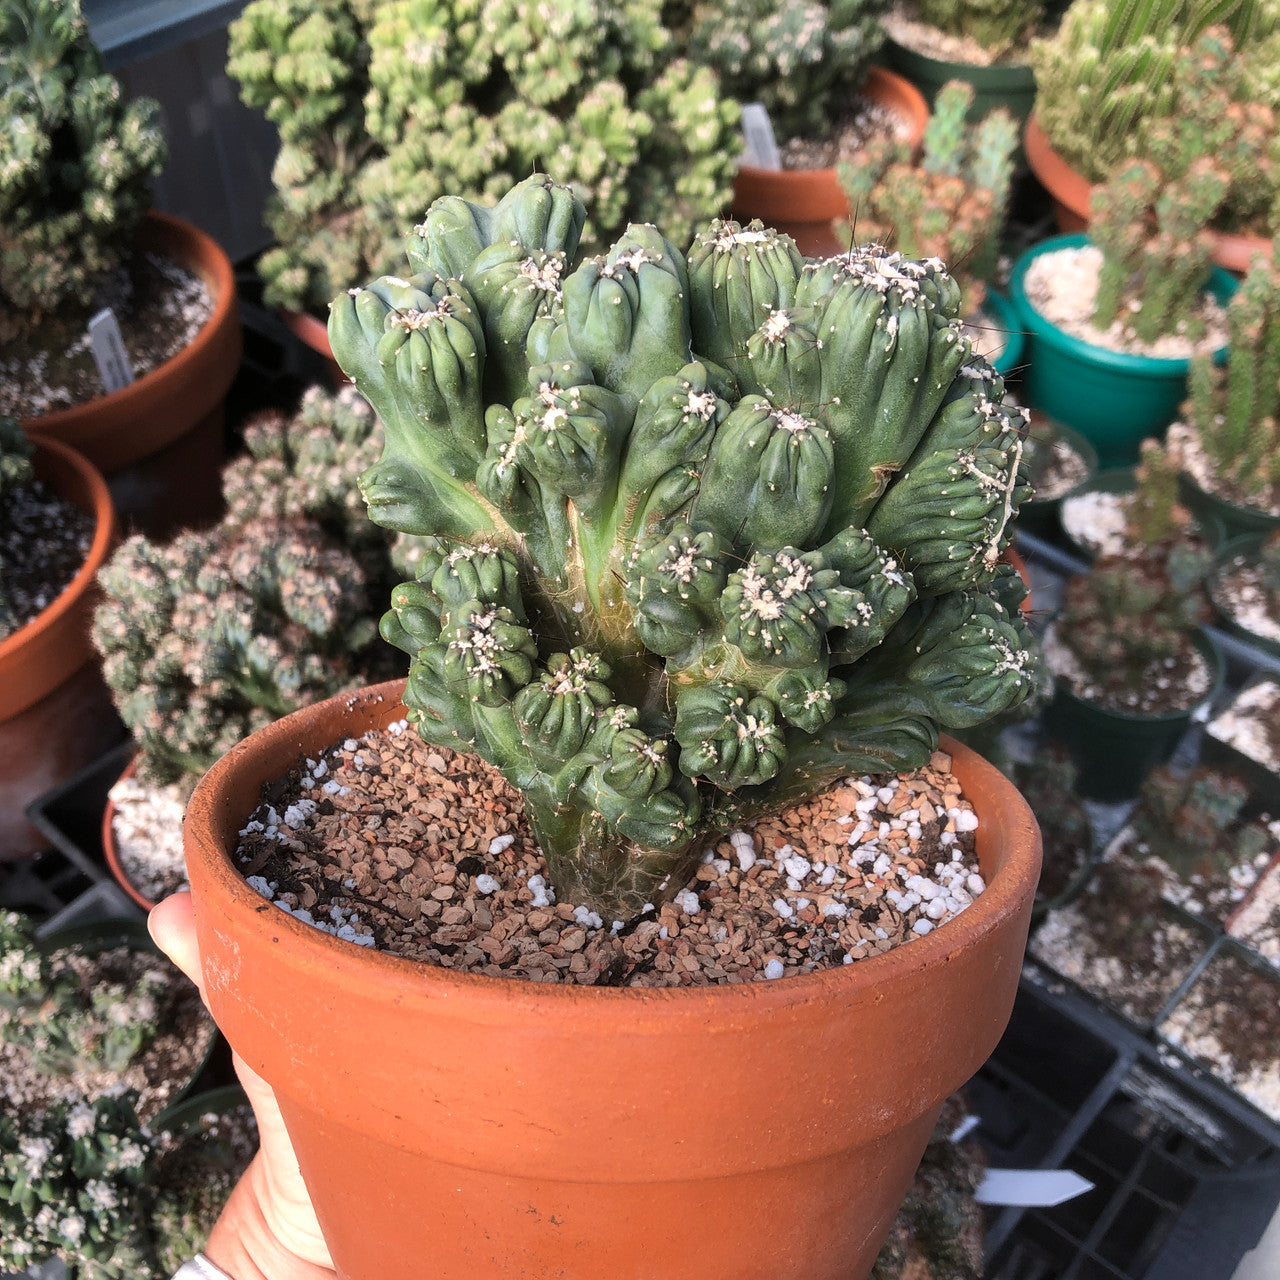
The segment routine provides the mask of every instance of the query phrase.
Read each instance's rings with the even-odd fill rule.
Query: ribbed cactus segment
[[[424,739],[479,752],[521,789],[559,891],[616,918],[676,889],[709,832],[802,795],[856,767],[901,767],[925,759],[941,725],[968,725],[1022,700],[1032,688],[1035,656],[995,563],[1027,487],[1020,476],[1022,413],[1004,408],[1000,381],[970,350],[957,325],[958,289],[942,267],[870,247],[829,262],[805,263],[789,240],[759,226],[717,222],[696,238],[688,259],[654,226],[630,226],[605,254],[580,258],[575,240],[582,221],[567,193],[535,175],[486,210],[450,198],[435,204],[409,245],[417,276],[376,282],[335,299],[329,328],[336,356],[385,421],[386,448],[361,481],[375,520],[426,536],[416,577],[396,588],[381,632],[412,656],[406,701]],[[401,357],[405,306],[425,295],[446,300],[467,344],[466,394],[435,397],[440,372],[455,369],[459,344],[425,340],[406,366]],[[474,449],[475,387],[483,388],[484,446]]]
[[[0,205],[0,304],[11,312],[10,324],[23,313],[36,317],[63,307],[90,308],[102,279],[119,264],[150,202],[150,182],[167,158],[157,103],[147,98],[126,103],[118,82],[106,72],[100,53],[89,39],[79,0],[7,0],[0,10]]]

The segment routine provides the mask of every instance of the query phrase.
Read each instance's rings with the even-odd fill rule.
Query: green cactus
[[[857,233],[894,245],[908,257],[939,257],[959,281],[970,312],[981,307],[986,283],[993,275],[1013,171],[1013,157],[1018,141],[1018,125],[1005,109],[994,110],[975,126],[966,126],[966,116],[973,102],[973,88],[963,81],[950,81],[939,90],[925,136],[921,158],[914,162],[907,144],[883,140],[872,141],[855,162],[840,163],[837,172],[851,204]]]
[[[15,489],[30,483],[34,478],[32,463],[33,447],[29,438],[14,418],[0,415],[0,500]]]
[[[360,481],[374,521],[425,538],[417,579],[395,588],[382,633],[412,656],[406,701],[425,739],[482,754],[520,788],[558,890],[617,918],[676,888],[710,832],[808,793],[849,771],[909,768],[926,760],[940,725],[963,728],[1021,701],[1034,685],[1034,661],[1017,607],[1023,586],[996,563],[1021,500],[1021,412],[1003,406],[1001,382],[958,334],[958,288],[940,267],[872,249],[806,264],[789,240],[761,227],[717,222],[697,237],[687,259],[653,226],[632,226],[605,255],[579,260],[577,240],[587,212],[571,192],[536,174],[488,209],[451,197],[436,202],[409,245],[412,278],[385,277],[334,300],[329,332],[337,360],[384,420],[386,451]]]
[[[693,226],[727,202],[734,163],[737,104],[723,98],[712,70],[681,58],[671,32],[643,0],[569,0],[553,5],[504,0],[254,0],[231,26],[229,72],[240,81],[243,98],[281,125],[282,144],[273,175],[276,193],[266,215],[278,245],[260,260],[267,302],[296,310],[322,309],[335,292],[396,265],[404,227],[419,221],[432,200],[448,191],[495,198],[521,176],[543,167],[591,201],[596,222],[590,232],[603,244],[633,218],[658,218],[686,239]]]
[[[0,118],[6,122],[0,137],[0,303],[9,312],[8,323],[37,323],[44,314],[65,307],[90,307],[100,279],[120,262],[150,201],[148,184],[164,163],[166,152],[156,103],[145,98],[126,104],[117,81],[106,72],[100,54],[89,39],[79,0],[7,0],[0,12]]]
[[[370,524],[352,490],[354,478],[378,457],[378,422],[358,395],[349,387],[335,396],[312,389],[293,418],[271,412],[245,428],[248,456],[228,467],[223,484],[229,512],[213,531],[184,533],[164,547],[136,535],[125,542],[99,574],[104,595],[92,631],[117,708],[139,744],[141,775],[160,784],[199,774],[248,732],[299,707],[368,680],[378,648],[368,609],[393,580],[388,536]]]
[[[1216,366],[1208,355],[1193,358],[1189,378],[1190,396],[1183,410],[1185,426],[1210,464],[1215,487],[1233,501],[1270,510],[1280,509],[1280,239],[1277,235],[1268,257],[1256,256],[1247,276],[1227,307],[1228,359],[1225,367]]]
[[[916,0],[915,9],[921,20],[951,35],[968,37],[976,41],[995,58],[999,58],[1021,44],[1043,21],[1047,7],[1047,0]]]
[[[1196,628],[1208,617],[1203,585],[1211,563],[1211,553],[1198,538],[1193,538],[1191,513],[1176,504],[1176,472],[1158,441],[1144,440],[1136,494],[1128,509],[1123,550],[1096,560],[1089,573],[1073,577],[1066,587],[1061,614],[1055,626],[1056,639],[1069,651],[1077,667],[1105,704],[1124,707],[1144,690],[1162,664],[1190,660]]]
[[[761,102],[768,111],[779,141],[829,135],[843,105],[842,100],[859,87],[885,37],[879,21],[890,5],[888,0],[728,0],[694,4],[682,38],[694,60],[715,70],[728,93],[741,102]]]

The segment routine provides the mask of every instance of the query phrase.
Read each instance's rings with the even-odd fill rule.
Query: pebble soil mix
[[[15,487],[0,506],[0,603],[0,640],[33,620],[61,594],[80,570],[92,545],[95,527],[94,516],[50,491],[39,480]]]
[[[766,980],[856,961],[925,935],[968,906],[985,887],[973,848],[978,817],[960,792],[946,753],[935,752],[927,767],[910,774],[848,779],[821,795],[714,841],[692,882],[668,901],[625,922],[604,920],[584,906],[558,901],[525,818],[520,795],[480,758],[426,745],[401,721],[358,740],[349,737],[271,786],[241,832],[237,858],[250,886],[295,917],[348,941],[454,969],[540,981],[590,985],[677,986]]]

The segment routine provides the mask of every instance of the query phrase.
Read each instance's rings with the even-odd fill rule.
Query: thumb
[[[148,929],[154,942],[183,973],[197,985],[204,1000],[205,992],[194,920],[194,910],[190,892],[184,891],[166,898],[152,909],[147,920]]]

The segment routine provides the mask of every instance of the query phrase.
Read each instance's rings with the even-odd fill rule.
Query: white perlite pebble
[[[675,905],[689,916],[695,916],[701,909],[701,903],[697,893],[693,890],[686,888],[678,892],[674,898]]]
[[[770,959],[765,966],[764,972],[766,979],[773,980],[783,977],[785,970],[783,962],[775,957]]]
[[[550,905],[554,900],[554,895],[547,884],[545,878],[539,874],[528,877],[528,886],[533,895],[532,905],[536,908]]]
[[[182,788],[177,786],[151,787],[131,776],[120,780],[109,791],[113,805],[112,830],[120,862],[130,883],[146,898],[154,902],[186,885],[182,830],[185,802]]]
[[[488,854],[495,855],[502,853],[513,845],[515,841],[515,834],[507,833],[496,837],[491,841],[488,847]]]
[[[473,883],[477,892],[486,896],[497,892],[501,887],[500,881],[492,875],[480,874],[475,879]]]

